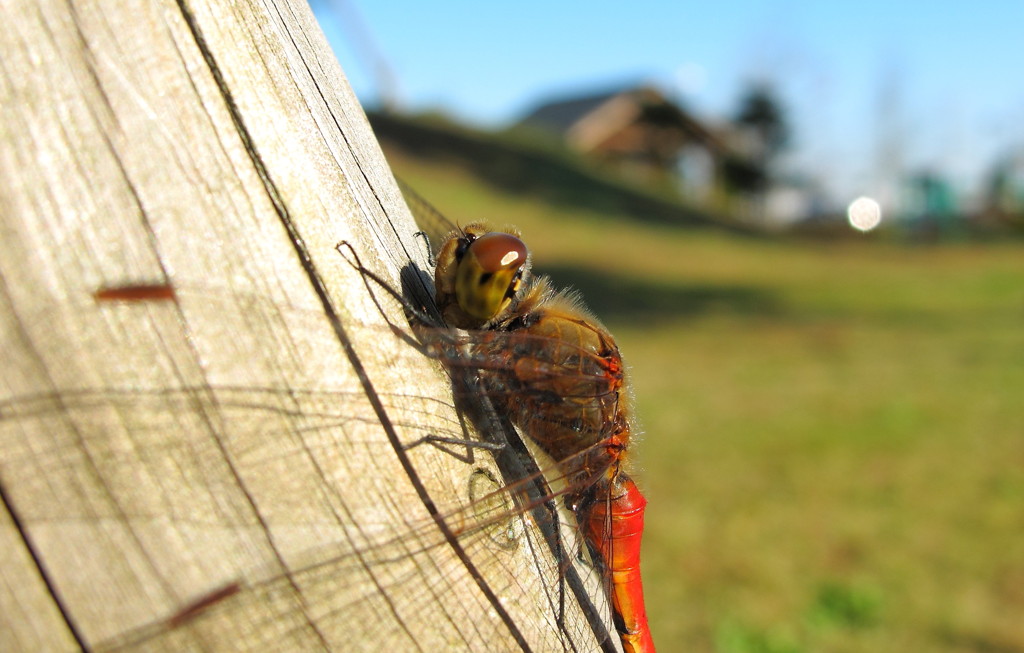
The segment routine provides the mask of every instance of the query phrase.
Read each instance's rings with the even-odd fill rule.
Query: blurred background
[[[1024,651],[1024,80],[1020,42],[1024,3],[1013,0],[969,4],[760,2],[639,2],[628,5],[522,2],[515,5],[314,0],[312,4],[397,173],[453,219],[516,223],[535,253],[535,267],[561,286],[574,286],[616,336],[631,368],[642,435],[633,466],[650,501],[643,565],[652,629],[661,650],[785,653],[820,651]]]

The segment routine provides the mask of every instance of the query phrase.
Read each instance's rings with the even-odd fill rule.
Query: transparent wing
[[[96,613],[80,616],[84,639],[96,649],[155,648],[305,649],[442,650],[456,645],[523,647],[547,650],[577,649],[606,607],[583,604],[564,579],[595,583],[593,576],[575,557],[554,552],[541,520],[553,523],[519,451],[423,445],[429,438],[463,441],[471,437],[452,408],[449,387],[454,384],[459,401],[470,401],[473,385],[455,383],[427,361],[435,392],[423,393],[423,383],[396,373],[371,377],[369,393],[340,353],[303,371],[290,367],[305,348],[337,338],[328,320],[276,305],[247,300],[245,310],[213,293],[180,290],[176,304],[106,306],[93,303],[76,306],[83,329],[77,345],[89,347],[92,323],[145,320],[152,329],[125,331],[123,340],[101,350],[118,352],[127,370],[161,358],[162,343],[176,327],[200,343],[197,315],[217,314],[227,342],[263,359],[270,373],[251,383],[228,382],[211,373],[217,353],[197,346],[198,374],[173,359],[155,367],[150,378],[105,379],[102,385],[88,379],[47,392],[10,397],[0,405],[0,438],[5,483],[26,527],[41,549],[64,552],[47,559],[70,561],[89,558],[90,548],[119,551],[121,565],[85,565],[77,572],[94,578],[57,591],[87,594],[76,598]],[[347,323],[346,336],[353,342],[377,344],[360,350],[368,368],[423,374],[425,356],[384,327]],[[289,356],[261,351],[259,342],[233,342],[232,320],[287,327]],[[503,619],[482,592],[469,604],[457,590],[476,576],[481,575],[510,617]],[[133,626],[115,633],[88,629],[110,610],[126,611]],[[459,362],[447,347],[436,353],[450,368],[472,371],[472,359]],[[440,473],[439,457],[461,456],[457,471]],[[413,630],[426,614],[436,626],[426,633]],[[419,485],[429,499],[408,510]],[[428,340],[454,337],[437,329],[425,332]],[[593,648],[611,644],[591,633]],[[406,453],[408,467],[397,458],[396,447]],[[139,574],[151,579],[137,588]]]
[[[436,255],[441,244],[446,236],[457,229],[458,227],[414,189],[411,185],[399,178],[396,179],[408,206],[421,231],[429,243],[431,255]]]

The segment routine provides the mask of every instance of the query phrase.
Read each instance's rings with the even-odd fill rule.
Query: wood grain
[[[447,380],[438,365],[402,342],[386,325],[404,323],[399,304],[382,296],[383,313],[337,245],[343,241],[395,288],[401,272],[426,269],[422,243],[361,110],[305,3],[290,1],[108,3],[97,1],[16,0],[5,5],[5,29],[0,32],[0,104],[4,111],[0,172],[0,484],[4,509],[0,511],[0,650],[19,650],[591,650],[608,645],[560,588],[560,569],[527,517],[477,527],[479,480],[502,478],[488,455],[458,456],[434,446],[405,447],[428,433],[461,435]]]

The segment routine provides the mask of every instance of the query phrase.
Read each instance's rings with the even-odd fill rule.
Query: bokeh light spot
[[[871,230],[878,226],[881,220],[881,207],[877,201],[869,197],[861,196],[850,203],[847,210],[848,220],[852,227],[862,232],[866,232]]]

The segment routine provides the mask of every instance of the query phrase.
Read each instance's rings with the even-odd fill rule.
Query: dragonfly
[[[457,351],[449,366],[462,366],[468,360],[478,364],[484,393],[494,396],[499,408],[557,463],[569,482],[568,496],[590,546],[609,576],[611,599],[624,649],[629,653],[654,653],[654,644],[647,621],[640,571],[640,549],[646,500],[624,468],[631,432],[625,370],[613,337],[574,295],[555,292],[546,276],[529,279],[529,251],[516,231],[495,231],[482,222],[451,230],[441,245],[435,261],[435,298],[445,324],[469,331],[473,336],[455,346],[444,340],[430,351]],[[439,213],[406,186],[406,194],[427,216]]]
[[[185,537],[226,511],[241,529],[271,533],[266,550],[252,555],[256,565],[217,571],[217,547],[231,549],[231,542],[216,542],[209,561],[199,566],[226,580],[191,597],[171,596],[165,617],[119,633],[80,633],[75,638],[97,650],[170,647],[200,631],[207,648],[241,648],[242,639],[219,640],[206,626],[224,620],[239,619],[237,634],[265,620],[279,621],[297,605],[306,610],[319,603],[308,597],[343,591],[327,602],[332,612],[309,619],[316,627],[283,621],[280,640],[244,642],[254,648],[355,648],[352,631],[332,632],[330,623],[367,624],[366,637],[375,637],[376,611],[390,610],[399,616],[444,600],[427,592],[409,599],[396,595],[424,565],[470,567],[478,561],[518,555],[533,559],[543,547],[550,550],[545,587],[521,586],[515,578],[488,588],[487,604],[507,630],[516,630],[517,618],[508,605],[517,593],[537,594],[555,618],[550,639],[512,636],[520,649],[574,650],[574,633],[564,632],[567,623],[587,623],[595,633],[596,646],[608,648],[600,633],[605,606],[588,604],[596,574],[555,499],[562,496],[580,519],[585,540],[612,579],[620,571],[612,554],[623,548],[613,536],[616,499],[628,479],[621,470],[622,434],[609,432],[573,453],[548,446],[549,469],[529,465],[532,458],[509,425],[522,421],[511,409],[513,392],[493,377],[510,368],[509,358],[495,355],[509,344],[509,330],[444,327],[419,319],[412,335],[419,345],[389,357],[427,354],[449,371],[450,390],[486,441],[471,446],[464,425],[452,423],[446,437],[435,427],[424,430],[421,417],[440,409],[442,402],[378,386],[375,405],[346,384],[321,381],[308,391],[300,382],[287,388],[238,386],[210,381],[157,390],[142,387],[98,388],[17,397],[0,405],[0,436],[29,423],[54,424],[73,419],[79,447],[73,455],[62,450],[24,451],[5,460],[5,475],[21,460],[30,467],[70,468],[79,456],[104,473],[111,496],[138,480],[139,469],[119,462],[130,459],[113,433],[128,426],[144,436],[164,426],[158,420],[175,419],[182,435],[145,453],[146,473],[160,490],[160,474],[211,477],[213,468],[226,465],[238,478],[254,467],[264,476],[278,474],[279,494],[241,498],[260,507],[252,518],[238,505],[220,505],[222,492],[159,497],[172,507],[171,525]],[[339,471],[314,466],[300,471],[307,450],[333,452],[363,445],[356,434],[367,410],[378,410],[405,432],[399,448],[415,453],[433,449],[452,456],[450,448],[465,445],[471,470],[464,487],[470,501],[446,499],[432,487],[427,494],[436,507],[428,518],[392,525],[371,514],[346,514],[338,523],[367,525],[354,529],[303,516],[315,509],[288,499],[289,489],[302,496],[317,495],[302,486],[304,475],[320,479],[319,488],[352,481],[353,471],[337,459]],[[89,316],[102,321],[115,312],[176,310],[177,305],[202,304],[206,310],[227,313],[238,309],[212,289],[160,284],[99,288],[94,294]],[[161,517],[140,499],[137,506],[90,496],[79,514],[73,493],[48,508],[53,515],[98,521],[128,519],[158,528]],[[488,642],[488,625],[457,623],[439,626],[436,640],[422,640],[420,633],[407,633],[421,650],[438,650],[471,628]],[[256,297],[247,314],[291,320],[301,311],[262,306]],[[614,597],[620,586],[612,580],[612,609],[623,625],[638,611]],[[553,335],[519,333],[519,341],[551,348]],[[402,644],[402,633],[376,633],[375,648]],[[320,500],[334,512],[364,510],[327,495]],[[382,338],[382,330],[348,325],[351,338]],[[224,438],[207,440],[192,435],[205,429],[217,430]],[[323,324],[308,327],[310,340],[323,339]],[[443,563],[438,555],[445,547],[463,552]],[[178,415],[199,414],[198,423],[158,415]],[[297,525],[292,532],[273,527],[278,519]],[[577,608],[583,620],[570,621],[565,615]],[[211,428],[222,416],[235,426]],[[426,480],[429,464],[411,472]],[[544,535],[531,539],[530,522]],[[514,395],[521,398],[532,394],[521,388]],[[536,407],[542,393],[533,392]]]

